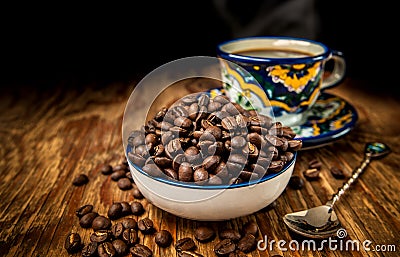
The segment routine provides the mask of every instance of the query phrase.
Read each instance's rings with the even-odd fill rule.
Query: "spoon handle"
[[[352,175],[348,180],[346,183],[344,183],[342,187],[338,190],[336,194],[334,194],[332,198],[327,204],[333,207],[333,206],[350,186],[363,172],[370,162],[371,160],[371,154],[367,153],[366,153],[365,157],[360,166],[353,170]]]

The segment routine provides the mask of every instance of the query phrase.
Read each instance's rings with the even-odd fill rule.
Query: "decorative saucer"
[[[339,139],[351,131],[354,127],[358,118],[357,110],[349,103],[345,100],[333,94],[322,92],[314,105],[308,112],[306,121],[302,124],[296,126],[292,126],[292,128],[297,134],[296,138],[303,140],[303,145],[302,150],[320,147]],[[224,89],[214,89],[209,92],[211,96],[222,94],[224,94]]]

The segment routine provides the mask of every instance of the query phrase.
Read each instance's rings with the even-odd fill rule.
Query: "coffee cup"
[[[307,112],[315,103],[322,90],[338,85],[344,79],[346,68],[346,62],[341,52],[331,49],[321,42],[301,38],[287,37],[277,37],[267,36],[265,37],[253,37],[241,38],[223,42],[217,46],[217,56],[220,60],[223,89],[230,100],[239,104],[244,108],[255,109],[263,114],[272,116],[287,126],[295,126],[304,123],[307,117]],[[249,72],[244,74],[231,63],[237,64]]]

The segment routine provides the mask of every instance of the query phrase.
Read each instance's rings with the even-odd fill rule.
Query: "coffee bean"
[[[131,210],[133,215],[139,216],[143,214],[144,213],[144,209],[142,204],[139,202],[132,202],[131,205]]]
[[[103,230],[110,229],[111,227],[111,220],[104,216],[100,215],[93,219],[92,226],[93,230],[97,231],[98,230]]]
[[[218,165],[221,159],[221,157],[216,155],[212,155],[214,156],[210,156],[205,159],[204,160],[202,163],[203,168],[208,171],[213,171]]]
[[[318,178],[319,178],[320,170],[316,168],[310,168],[306,170],[303,173],[304,177],[309,180],[314,180]]]
[[[296,175],[292,175],[289,181],[289,186],[294,189],[301,189],[304,185],[304,181],[300,176]]]
[[[117,183],[118,187],[122,190],[128,190],[132,188],[132,183],[129,179],[125,177],[126,178],[123,178],[119,179]]]
[[[135,199],[143,199],[144,197],[138,188],[134,188],[132,191],[132,194]]]
[[[153,255],[153,253],[151,249],[144,245],[140,244],[137,244],[130,248],[130,252],[133,257],[152,257]]]
[[[223,240],[217,243],[214,247],[214,252],[215,252],[217,256],[228,256],[228,255],[236,250],[236,246],[234,242],[232,240],[228,239],[223,239]]]
[[[121,221],[121,222],[124,228],[131,229],[131,228],[133,229],[137,229],[137,223],[135,219],[131,218],[126,218]]]
[[[294,151],[297,151],[301,149],[302,145],[302,141],[300,140],[290,140],[288,141],[289,147],[290,149]]]
[[[150,143],[154,145],[156,145],[158,141],[158,138],[156,134],[150,133],[146,135],[145,140],[145,144],[149,144]]]
[[[139,238],[136,230],[132,228],[128,229],[124,229],[123,233],[122,234],[122,238],[125,243],[129,245],[133,245],[137,243]]]
[[[96,212],[91,212],[84,215],[80,218],[79,223],[82,228],[88,228],[92,226],[92,223],[94,219],[98,216],[98,213]]]
[[[180,116],[178,117],[174,120],[174,125],[180,127],[187,129],[188,128],[192,125],[192,121],[188,118]]]
[[[257,236],[258,232],[258,226],[256,222],[252,221],[249,221],[245,223],[242,228],[242,235],[251,234],[255,236]]]
[[[87,184],[89,181],[89,179],[87,175],[83,174],[79,174],[79,175],[75,177],[72,183],[75,186],[81,186]]]
[[[118,171],[114,171],[110,176],[113,181],[117,181],[122,178],[126,177],[126,171],[124,170],[116,170]]]
[[[255,237],[253,234],[247,233],[241,238],[237,244],[237,249],[245,253],[249,253],[250,252],[256,248],[256,244],[257,242]]]
[[[194,235],[197,240],[201,242],[206,242],[210,241],[214,238],[216,234],[214,230],[210,227],[206,226],[199,226],[201,227],[196,228],[194,232]]]
[[[230,253],[228,257],[247,257],[247,254],[239,250],[235,250],[234,252]]]
[[[98,243],[101,243],[107,241],[109,238],[110,240],[110,231],[108,230],[97,230],[99,231],[94,231],[90,236],[90,241]]]
[[[100,169],[102,174],[107,175],[111,174],[113,170],[112,166],[109,164],[103,164]]]
[[[93,208],[93,205],[92,205],[88,204],[90,205],[84,205],[78,208],[75,212],[77,217],[81,218],[83,216],[88,213],[92,212]]]
[[[112,244],[117,253],[118,256],[123,256],[127,254],[128,252],[128,248],[127,244],[123,241],[119,239],[117,239],[112,241]]]
[[[315,159],[311,160],[308,164],[308,167],[311,169],[320,169],[322,167],[322,163],[317,159]]]
[[[339,179],[341,179],[345,177],[345,174],[342,169],[338,168],[339,167],[332,166],[330,169],[331,174],[336,178]]]
[[[128,154],[128,158],[135,164],[140,167],[142,167],[145,163],[146,159],[142,156],[138,154],[129,152]],[[121,172],[117,172],[114,176],[114,177],[116,176],[120,176]],[[112,175],[114,173],[113,171]],[[115,180],[114,178],[113,180]]]
[[[147,217],[142,219],[137,222],[138,229],[144,234],[150,234],[154,232],[155,231],[153,221]]]
[[[115,171],[113,172],[121,170],[127,172],[125,171],[129,171],[129,167],[127,165],[120,163],[122,164],[119,164],[113,167],[113,171]]]
[[[124,230],[124,228],[122,224],[123,223],[118,222],[118,223],[113,224],[111,228],[111,232],[112,234],[115,238],[119,238],[121,237]]]
[[[231,139],[231,147],[235,149],[240,149],[244,147],[247,143],[247,141],[244,137],[240,136],[236,136]]]
[[[211,185],[221,185],[223,182],[221,178],[217,175],[211,174],[209,174],[208,184]]]
[[[100,244],[99,244],[97,249],[98,255],[100,257],[113,257],[117,255],[117,253],[112,243],[110,242],[104,242]]]
[[[156,113],[155,118],[158,121],[162,121],[162,120],[167,112],[168,109],[165,107],[163,107]]]
[[[236,230],[232,229],[225,229],[219,232],[219,238],[222,239],[229,239],[235,242],[239,241],[241,237],[240,233]]]
[[[97,256],[97,253],[98,243],[94,242],[89,242],[88,244],[84,246],[81,253],[83,257],[93,257]]]
[[[131,207],[129,203],[125,201],[121,201],[123,202],[118,202],[121,204],[122,208],[121,212],[121,216],[126,216],[132,214]]]
[[[186,162],[182,162],[179,168],[178,175],[179,180],[180,180],[184,182],[189,182],[193,180],[193,171],[190,163]]]
[[[172,236],[170,232],[166,230],[159,230],[155,235],[155,243],[159,246],[164,248],[169,246],[170,245],[171,245],[173,238],[172,240]]]
[[[209,126],[209,127],[205,129],[204,134],[203,136],[208,134],[212,136],[214,138],[211,140],[217,140],[217,141],[221,139],[222,135],[222,132],[220,128],[216,126]]]
[[[178,253],[178,257],[204,257],[204,256],[196,252],[192,251],[181,251],[179,252]]]
[[[195,170],[193,174],[193,178],[196,183],[200,184],[205,183],[209,176],[207,171],[203,168],[198,168],[200,169]]]
[[[122,207],[121,203],[117,202],[115,203],[113,203],[108,210],[107,215],[108,213],[108,217],[112,220],[115,220],[121,217],[122,215],[122,211],[123,207]]]
[[[194,250],[196,249],[196,245],[192,238],[186,237],[185,237],[176,241],[175,248],[178,251],[189,251]]]
[[[71,254],[76,253],[80,251],[82,247],[82,242],[79,233],[74,232],[70,232],[65,239],[64,243],[64,247],[70,255]]]

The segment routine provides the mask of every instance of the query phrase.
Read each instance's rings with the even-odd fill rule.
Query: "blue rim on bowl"
[[[157,181],[167,184],[175,186],[188,188],[195,189],[203,189],[207,190],[222,189],[230,189],[243,187],[247,187],[253,185],[260,184],[264,182],[274,178],[285,172],[289,167],[295,163],[297,156],[297,151],[295,151],[293,157],[291,161],[286,163],[282,170],[276,173],[268,174],[263,177],[263,178],[255,180],[243,182],[236,184],[212,185],[198,185],[194,183],[186,183],[179,181],[171,179],[167,179],[160,177],[155,177],[150,175],[142,170],[142,168],[131,162],[131,161],[128,157],[127,160],[135,169],[144,175]],[[128,144],[126,154],[131,151],[131,148]]]
[[[253,37],[249,37],[241,38],[225,41],[217,45],[217,56],[221,57],[225,59],[232,60],[239,62],[252,62],[255,64],[262,64],[269,63],[273,64],[275,60],[279,59],[279,63],[286,62],[284,63],[291,64],[311,62],[322,60],[327,58],[332,52],[330,48],[320,42],[314,41],[309,39],[292,37],[278,36],[255,36]],[[220,48],[231,43],[239,42],[249,40],[255,40],[253,39],[263,40],[274,39],[291,40],[307,42],[319,46],[323,49],[322,53],[314,56],[298,58],[274,58],[252,57],[238,54],[234,53],[228,53]]]

